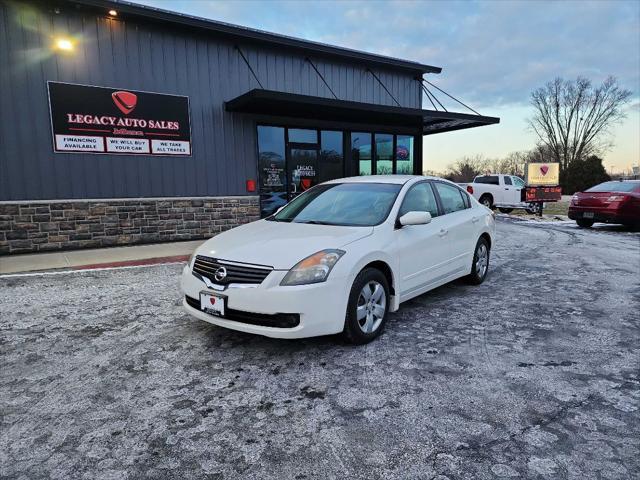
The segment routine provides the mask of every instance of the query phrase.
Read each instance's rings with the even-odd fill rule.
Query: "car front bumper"
[[[259,286],[230,287],[220,291],[207,288],[205,284],[191,272],[190,265],[186,265],[182,272],[181,287],[184,294],[183,305],[187,312],[197,318],[215,325],[244,332],[276,338],[299,338],[340,333],[343,329],[350,286],[346,278],[330,278],[325,282],[307,285],[282,287],[280,282],[288,272],[273,270]],[[196,308],[200,297],[200,292],[207,292],[225,297],[225,318],[206,313]],[[293,327],[268,326],[265,324],[288,324],[299,315],[299,322]]]

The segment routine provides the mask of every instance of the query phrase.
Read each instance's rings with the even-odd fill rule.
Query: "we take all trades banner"
[[[48,86],[54,153],[114,154],[178,156],[191,156],[191,135],[188,97],[182,96],[55,82],[49,81]]]
[[[554,186],[559,185],[559,163],[555,162],[555,163],[527,163],[526,181],[527,185],[534,186]]]

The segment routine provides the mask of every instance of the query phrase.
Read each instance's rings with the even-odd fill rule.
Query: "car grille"
[[[263,314],[236,310],[226,307],[224,317],[216,317],[243,323],[260,326],[264,326],[278,328],[293,328],[299,325],[300,321],[300,314],[285,313]],[[189,296],[185,296],[186,303],[193,308],[201,311],[199,300]]]
[[[272,271],[272,267],[253,265],[243,265],[235,263],[230,263],[223,260],[216,259],[209,257],[198,255],[195,260],[192,273],[198,277],[205,277],[213,283],[220,285],[239,284],[260,284],[268,275]],[[226,276],[220,280],[216,279],[215,274],[223,267],[226,271]]]

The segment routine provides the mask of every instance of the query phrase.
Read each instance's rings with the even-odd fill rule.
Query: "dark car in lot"
[[[596,222],[622,224],[634,227],[640,226],[640,180],[628,180],[626,181],[608,181],[595,186],[583,192],[576,193],[572,198],[568,214],[569,218],[576,221],[579,226],[586,228],[590,227]]]

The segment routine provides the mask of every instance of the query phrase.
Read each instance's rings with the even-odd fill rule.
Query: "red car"
[[[575,220],[580,227],[589,228],[596,222],[623,224],[635,227],[640,226],[640,180],[629,180],[625,181],[609,181],[595,186],[583,192],[576,193],[572,198],[568,214],[569,218]]]

